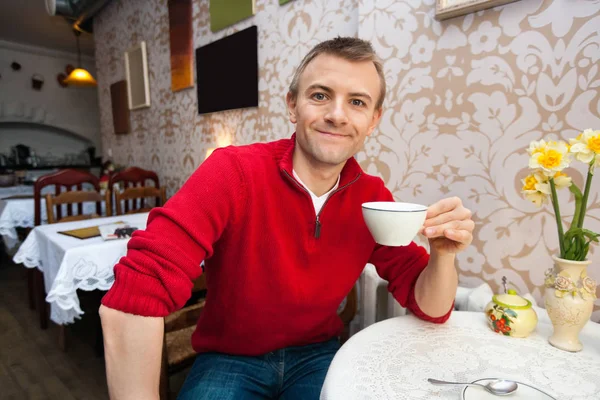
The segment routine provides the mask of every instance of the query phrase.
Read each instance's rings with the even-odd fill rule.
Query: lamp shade
[[[66,83],[70,86],[93,87],[97,86],[97,82],[93,77],[87,70],[81,68],[77,68],[72,71],[64,81]]]

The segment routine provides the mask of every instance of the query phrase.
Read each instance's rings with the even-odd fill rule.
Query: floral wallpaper
[[[588,128],[600,129],[600,110],[598,60],[600,56],[600,1],[526,0],[440,22],[434,19],[435,0],[359,0],[358,37],[370,40],[383,60],[389,89],[382,119],[376,134],[369,138],[357,158],[368,173],[381,175],[398,200],[429,204],[447,196],[459,196],[473,212],[476,224],[474,244],[457,258],[461,285],[473,287],[485,281],[498,291],[503,275],[522,293],[531,292],[539,304],[543,304],[545,271],[552,265],[551,255],[558,251],[558,233],[551,205],[539,208],[521,194],[522,180],[529,174],[527,149],[531,141],[549,137],[567,141]],[[599,178],[591,190],[585,227],[600,233]],[[561,210],[565,222],[572,220],[574,204],[568,190],[560,193]],[[581,162],[572,162],[573,168],[565,170],[581,188],[587,170]],[[596,248],[589,254],[593,262],[588,273],[598,281],[600,277],[600,250]],[[593,320],[600,320],[600,303],[597,299]]]
[[[429,204],[447,196],[458,195],[472,211],[477,225],[473,244],[457,261],[462,286],[475,286],[485,281],[498,291],[503,275],[522,293],[531,292],[542,305],[544,275],[558,246],[554,216],[548,204],[539,209],[521,194],[522,180],[528,175],[528,142],[549,137],[570,139],[586,128],[600,129],[600,115],[598,60],[600,56],[600,2],[579,0],[521,0],[511,4],[439,22],[434,19],[435,0],[297,0],[280,7],[277,0],[257,0],[256,16],[216,33],[210,32],[208,0],[194,0],[194,48],[201,46],[254,24],[259,28],[259,74],[260,106],[256,109],[236,110],[198,116],[195,89],[171,93],[167,0],[115,0],[95,19],[95,33],[103,150],[111,150],[115,163],[156,170],[172,195],[203,160],[208,149],[220,146],[273,140],[289,136],[294,130],[287,118],[284,96],[294,69],[304,55],[315,43],[339,35],[357,36],[371,40],[385,65],[388,92],[380,125],[356,157],[368,173],[381,176],[398,200]],[[124,77],[123,52],[143,39],[147,43],[152,107],[131,112],[132,133],[125,135],[113,134],[109,86]],[[589,230],[600,231],[599,181],[590,194],[591,203],[585,225]],[[589,274],[600,281],[600,251],[594,249]],[[560,193],[565,222],[572,216],[572,203],[566,191]],[[567,171],[580,186],[586,171],[578,167]],[[597,299],[593,320],[600,320],[600,303]]]
[[[193,5],[193,35],[194,49],[207,44],[253,25],[257,25],[259,34],[259,108],[234,110],[198,116],[195,88],[173,93],[171,89],[168,15],[167,0],[113,0],[95,19],[94,25],[101,114],[102,143],[105,155],[110,151],[115,162],[122,165],[135,165],[157,171],[163,184],[167,185],[169,196],[173,194],[205,158],[207,150],[231,144],[244,144],[290,137],[294,130],[287,117],[285,95],[295,67],[312,47],[321,41],[337,35],[357,36],[357,0],[305,1],[299,0],[280,6],[277,0],[257,0],[255,16],[216,33],[210,31],[209,0],[194,0]],[[146,41],[148,54],[151,108],[131,111],[131,133],[124,135],[113,134],[110,95],[110,84],[125,78],[123,52],[141,40]]]

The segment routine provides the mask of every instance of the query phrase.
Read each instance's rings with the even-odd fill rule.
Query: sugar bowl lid
[[[514,289],[509,289],[506,293],[494,295],[492,299],[494,303],[498,305],[506,308],[517,309],[528,309],[532,307],[532,303],[528,300],[518,295]]]

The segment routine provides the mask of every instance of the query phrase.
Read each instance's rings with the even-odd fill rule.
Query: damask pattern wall
[[[167,0],[113,0],[94,22],[103,144],[105,155],[110,148],[117,164],[134,165],[159,171],[161,182],[166,183],[170,196],[179,188],[204,159],[208,149],[231,144],[245,144],[289,137],[293,132],[293,126],[287,118],[285,95],[295,67],[312,46],[323,40],[337,35],[357,36],[357,0],[295,1],[281,7],[276,0],[257,0],[255,16],[216,33],[210,31],[209,0],[194,0],[193,5],[194,49],[256,24],[259,32],[259,109],[235,110],[198,116],[195,88],[173,93],[171,89],[168,15]],[[148,53],[151,107],[131,112],[132,133],[125,135],[113,134],[109,85],[125,77],[123,52],[142,40],[146,41]]]
[[[114,0],[95,21],[96,53],[100,98],[103,150],[111,149],[115,162],[157,170],[172,195],[203,160],[207,149],[228,144],[243,144],[287,137],[294,131],[287,118],[284,96],[294,68],[306,52],[319,41],[339,35],[358,36],[372,41],[384,62],[389,90],[381,124],[356,157],[368,173],[381,176],[398,200],[429,204],[447,196],[458,195],[473,212],[477,226],[473,245],[458,258],[461,285],[474,286],[486,281],[497,291],[503,275],[521,292],[531,292],[541,304],[544,273],[552,264],[550,256],[558,249],[555,221],[549,205],[539,209],[521,196],[521,179],[527,174],[528,142],[550,136],[567,140],[587,128],[600,129],[600,114],[598,61],[600,54],[600,2],[579,0],[523,0],[501,7],[441,22],[433,20],[435,0],[297,0],[280,7],[277,0],[257,0],[257,15],[213,35],[209,28],[208,0],[194,1],[194,47],[198,47],[255,24],[259,30],[260,105],[258,109],[230,111],[199,117],[194,89],[171,93],[167,0]],[[123,52],[143,39],[148,43],[152,107],[132,112],[132,134],[113,135],[109,84],[124,78]],[[594,185],[586,228],[600,232],[599,181]],[[593,263],[589,274],[600,281],[600,250],[590,253]],[[573,215],[568,193],[562,193],[565,222]],[[582,167],[573,171],[575,181],[582,184]],[[592,319],[600,321],[600,300]]]
[[[531,292],[542,305],[544,273],[552,264],[551,255],[558,250],[557,228],[551,206],[538,208],[521,195],[522,179],[529,173],[527,149],[530,141],[550,137],[568,140],[587,128],[600,129],[600,114],[598,60],[600,56],[600,1],[523,0],[501,7],[440,22],[433,20],[435,0],[359,0],[359,37],[371,40],[384,61],[389,90],[381,123],[376,134],[369,138],[357,158],[367,172],[381,175],[396,198],[411,202],[430,203],[448,196],[459,196],[473,212],[476,225],[474,244],[458,257],[461,285],[476,286],[485,280],[498,290],[503,275],[522,293]],[[586,228],[600,232],[599,177],[592,191]],[[565,190],[561,202],[565,221],[571,221],[574,206]],[[597,281],[600,276],[600,251],[596,247],[590,273]],[[584,168],[569,171],[581,186]],[[593,320],[600,320],[597,301]]]

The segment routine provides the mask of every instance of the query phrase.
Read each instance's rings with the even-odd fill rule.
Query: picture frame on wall
[[[129,109],[132,110],[148,107],[150,107],[150,94],[148,73],[147,54],[146,43],[142,41],[125,52],[125,67],[127,86],[128,101]]]
[[[113,126],[115,134],[125,134],[130,132],[130,117],[127,97],[127,84],[125,80],[121,80],[110,85],[111,102],[113,121]]]
[[[436,0],[435,20],[443,20],[471,13],[490,8],[514,2],[519,0]]]
[[[210,0],[209,3],[210,25],[212,32],[216,32],[225,28],[233,25],[243,20],[254,16],[256,12],[256,0]]]
[[[171,90],[174,92],[185,89],[190,88],[194,86],[193,68],[193,61],[194,51],[193,47],[192,10],[192,0],[168,0],[169,23],[170,45],[171,77]]]

